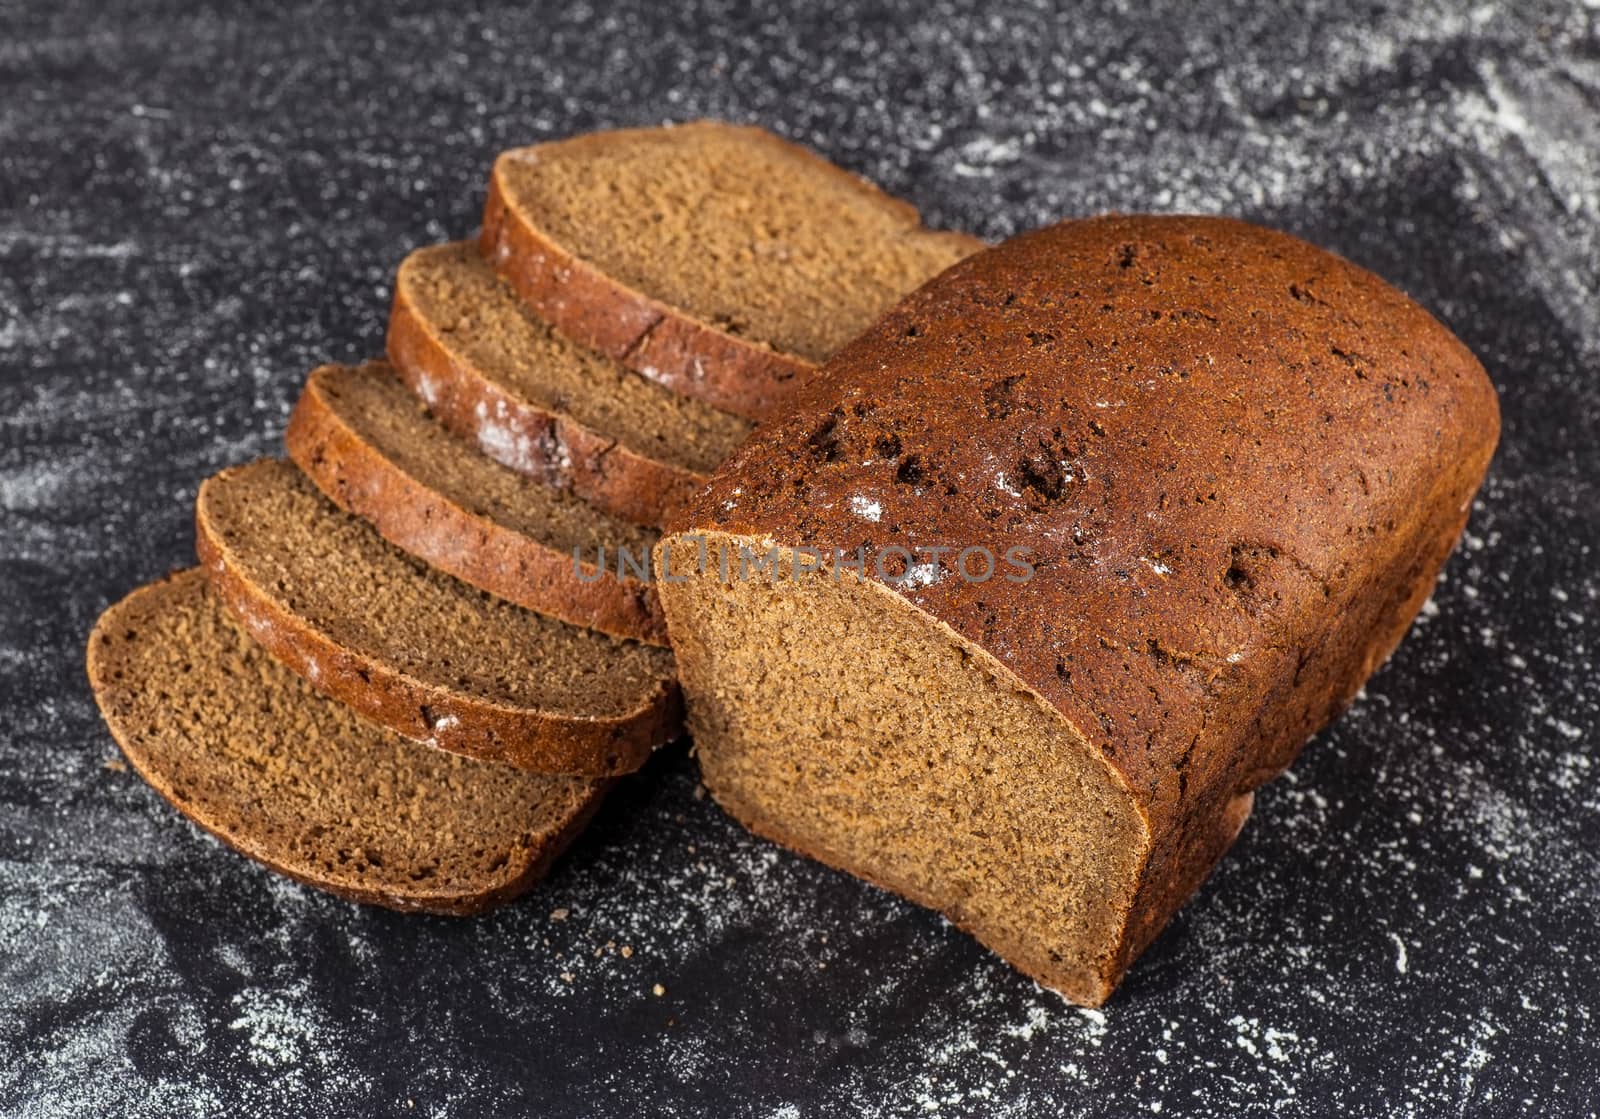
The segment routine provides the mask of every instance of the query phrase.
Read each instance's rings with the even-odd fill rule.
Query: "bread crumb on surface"
[[[562,907],[551,911],[550,915],[550,919],[554,921],[564,921],[570,916],[570,909]]]
[[[620,952],[621,956],[625,958],[631,958],[633,954],[633,949],[629,946],[625,945],[621,947]]]
[[[653,995],[657,997],[663,997],[666,993],[666,989],[662,984],[658,983],[653,986],[652,991]]]

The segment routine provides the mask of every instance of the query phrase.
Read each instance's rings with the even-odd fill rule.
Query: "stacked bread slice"
[[[758,129],[711,123],[602,133],[505,153],[495,164],[481,241],[418,249],[398,269],[386,361],[313,371],[287,428],[288,457],[227,469],[201,486],[195,516],[200,566],[138,590],[104,613],[89,641],[88,671],[105,719],[136,771],[186,815],[241,852],[297,879],[358,901],[442,913],[473,913],[527,889],[589,819],[615,777],[634,771],[681,730],[681,698],[648,560],[661,522],[831,351],[932,275],[981,246],[973,238],[923,229],[913,209],[814,155]]]

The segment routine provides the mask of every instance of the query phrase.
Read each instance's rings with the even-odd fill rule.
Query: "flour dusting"
[[[8,10],[0,51],[15,94],[0,105],[7,184],[0,219],[0,1113],[26,1119],[193,1116],[504,1115],[1000,1116],[1594,1115],[1600,918],[1600,539],[1595,530],[1600,438],[1600,79],[1594,7],[1547,1],[1276,8],[1232,3],[1205,19],[1115,0],[995,9],[891,1],[856,14],[653,5],[420,9],[386,20],[362,10],[217,17],[176,5],[139,14],[65,0]],[[911,199],[930,222],[999,238],[1068,216],[1114,209],[1237,213],[1300,233],[1384,274],[1462,336],[1501,387],[1505,437],[1462,548],[1389,665],[1287,775],[1263,787],[1237,845],[1101,1011],[1083,1011],[1029,982],[940,918],[749,835],[716,807],[682,745],[627,780],[530,899],[459,922],[352,906],[279,878],[196,832],[118,762],[83,680],[83,641],[99,610],[141,582],[192,562],[193,492],[210,472],[280,450],[283,425],[308,369],[381,352],[394,266],[418,242],[471,236],[494,152],[591,127],[657,123],[667,115],[763,121]],[[476,416],[483,449],[515,468],[561,466],[566,448],[527,437],[500,408]],[[1094,392],[1108,423],[1140,388],[1137,371]],[[1021,494],[1008,454],[967,482]],[[1118,486],[1071,463],[1074,487]],[[1183,558],[1147,555],[1147,583]],[[366,65],[381,22],[383,66]]]

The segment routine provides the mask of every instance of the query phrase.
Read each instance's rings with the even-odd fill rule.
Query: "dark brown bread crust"
[[[438,420],[461,438],[476,439],[480,415],[493,415],[519,445],[529,447],[536,467],[524,472],[545,484],[566,487],[600,509],[639,525],[656,526],[704,483],[705,476],[655,460],[587,428],[564,413],[544,409],[501,388],[470,363],[459,359],[424,317],[404,283],[397,283],[387,334],[386,353],[404,382],[420,397],[424,382],[431,386],[427,401]]]
[[[682,393],[746,418],[761,420],[777,412],[798,383],[816,372],[812,361],[727,332],[615,280],[554,241],[511,206],[502,177],[503,163],[513,152],[498,158],[490,178],[480,239],[481,253],[527,304],[566,335]],[[759,128],[705,123],[680,127],[717,127],[744,133],[749,143],[775,145],[915,223],[920,219],[916,209],[807,149]],[[617,133],[603,133],[559,142],[567,145],[614,142]],[[983,241],[957,231],[938,233],[977,252]]]
[[[108,727],[134,771],[180,813],[234,851],[286,877],[353,902],[445,916],[470,916],[483,913],[523,894],[546,875],[550,867],[589,823],[614,781],[599,781],[555,831],[528,835],[527,861],[513,875],[480,890],[440,889],[423,884],[404,890],[370,888],[347,879],[335,881],[305,865],[287,861],[278,848],[262,842],[255,833],[231,825],[208,805],[174,783],[173,774],[148,755],[126,719],[129,689],[155,683],[125,679],[117,663],[119,631],[131,611],[160,607],[160,599],[207,593],[204,576],[196,569],[174,573],[135,591],[103,614],[89,640],[86,667],[93,694]],[[328,703],[308,690],[307,703]],[[251,796],[250,790],[240,789],[241,799]]]
[[[593,777],[615,776],[639,770],[656,746],[675,738],[682,726],[682,700],[676,682],[668,683],[629,714],[612,717],[579,717],[499,704],[414,679],[380,661],[339,645],[289,609],[273,594],[244,577],[229,561],[226,545],[207,517],[204,485],[196,509],[196,551],[212,587],[247,630],[274,657],[317,688],[376,722],[408,737],[443,750],[536,772]]]
[[[1289,236],[1223,218],[1111,216],[1046,228],[964,261],[913,295],[834,358],[783,419],[765,427],[723,466],[674,527],[702,527],[824,548],[956,545],[1029,548],[1036,566],[1031,582],[963,582],[945,560],[938,579],[896,593],[996,657],[1065,716],[1123,777],[1143,811],[1153,840],[1105,991],[1204,878],[1242,820],[1243,795],[1285,768],[1309,735],[1339,713],[1404,634],[1459,535],[1498,438],[1498,401],[1481,365],[1424,310],[1368,272]],[[882,514],[869,522],[853,512],[863,498]]]
[[[575,577],[573,557],[464,508],[402,469],[347,424],[325,395],[317,370],[311,374],[291,416],[285,438],[290,457],[337,506],[369,521],[385,539],[443,571],[509,601],[572,624],[657,645],[666,645],[666,628],[659,601],[652,585],[583,563],[584,579]]]

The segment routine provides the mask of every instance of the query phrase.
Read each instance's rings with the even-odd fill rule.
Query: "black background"
[[[236,11],[196,3],[0,2],[0,1114],[15,1115],[1217,1115],[1593,1115],[1600,1095],[1600,743],[1596,743],[1600,425],[1600,12],[1574,3],[1256,5],[960,8],[911,2],[846,10],[695,4],[484,6],[372,2]],[[625,785],[547,883],[526,900],[475,922],[417,918],[351,906],[280,881],[195,832],[115,760],[81,675],[82,640],[105,604],[191,557],[190,501],[202,476],[275,449],[298,383],[312,364],[378,351],[393,267],[410,247],[473,232],[489,160],[498,149],[584,129],[704,115],[763,122],[916,201],[932,221],[999,238],[1052,219],[1110,208],[1233,212],[1293,230],[1371,267],[1420,298],[1481,354],[1503,396],[1506,434],[1466,538],[1424,619],[1356,707],[1266,791],[1235,851],[1099,1014],[1080,1012],[1015,974],[935,917],[750,838],[697,795],[693,764],[679,745]]]

